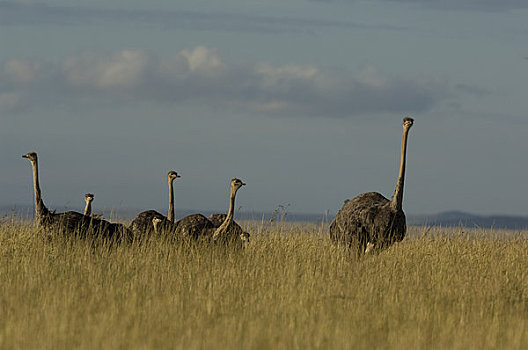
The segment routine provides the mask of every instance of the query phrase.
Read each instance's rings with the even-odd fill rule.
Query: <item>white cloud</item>
[[[109,56],[90,53],[67,58],[63,65],[63,67],[67,80],[72,86],[108,89],[117,88],[131,88],[139,84],[148,66],[148,58],[147,54],[139,50],[124,50]]]
[[[40,63],[30,62],[26,60],[20,60],[14,59],[5,63],[4,70],[4,74],[14,83],[23,84],[27,84],[36,81],[40,67]]]
[[[203,46],[198,46],[192,50],[186,49],[182,51],[179,55],[183,57],[187,60],[187,65],[191,72],[203,72],[207,74],[208,72],[213,73],[217,70],[223,67],[223,63],[222,63],[218,54],[216,50],[211,50]]]
[[[378,72],[374,66],[367,66],[356,76],[347,71],[336,71],[324,70],[312,65],[291,65],[277,66],[264,63],[237,65],[224,63],[216,50],[199,46],[193,49],[185,49],[172,59],[164,60],[140,50],[127,49],[112,54],[86,53],[69,57],[58,63],[52,63],[11,60],[4,63],[0,72],[0,88],[4,109],[13,109],[20,106],[31,108],[53,101],[62,105],[72,105],[89,100],[96,106],[101,102],[118,104],[151,101],[162,103],[198,104],[212,107],[236,108],[243,111],[279,115],[303,115],[343,117],[366,113],[394,112],[399,113],[426,111],[446,96],[447,85],[445,81],[432,79],[420,80],[397,78]]]
[[[14,93],[0,93],[0,111],[12,111],[16,109],[19,105],[20,97],[18,94]]]

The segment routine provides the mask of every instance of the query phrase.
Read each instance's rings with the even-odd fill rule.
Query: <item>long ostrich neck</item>
[[[236,190],[231,190],[230,199],[230,203],[228,213],[225,221],[229,224],[233,221],[234,213]]]
[[[408,127],[404,127],[402,138],[401,147],[401,153],[400,168],[395,190],[391,202],[391,207],[395,210],[401,210],[402,206],[404,186],[405,171],[406,163],[407,136],[410,128]]]
[[[222,224],[218,227],[214,233],[213,238],[216,239],[227,231],[228,227],[232,224],[234,215],[235,199],[236,193],[236,189],[235,191],[232,187],[230,195],[230,203],[228,212],[227,216]]]
[[[38,167],[38,160],[35,159],[35,160],[31,162],[33,171],[33,179],[34,189],[35,205],[36,217],[40,220],[43,216],[47,214],[48,212],[47,208],[45,206],[41,197],[41,192],[39,184]]]
[[[90,200],[86,200],[86,204],[84,212],[85,217],[86,216],[90,216],[91,214],[91,202]]]
[[[168,215],[167,219],[172,222],[174,221],[174,200],[173,183],[172,179],[170,179],[168,180],[169,190],[169,204]]]

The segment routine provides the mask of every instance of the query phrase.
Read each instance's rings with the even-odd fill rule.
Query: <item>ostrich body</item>
[[[249,241],[249,233],[243,231],[241,227],[233,221],[235,198],[236,193],[239,188],[245,184],[240,180],[235,178],[231,180],[230,206],[228,214],[212,214],[209,219],[201,214],[192,214],[180,220],[177,224],[177,233],[182,236],[197,239],[213,239],[214,242],[233,240],[232,237],[237,237],[243,241]]]
[[[359,254],[363,254],[368,249],[369,253],[372,249],[380,249],[404,238],[406,231],[406,219],[402,207],[405,174],[407,139],[408,133],[413,124],[413,119],[406,117],[403,121],[403,129],[401,149],[400,169],[394,193],[390,201],[379,193],[374,192],[364,193],[346,202],[337,214],[330,226],[330,238],[334,241],[343,243],[349,247],[356,247]]]
[[[176,234],[181,237],[187,238],[191,238],[195,239],[208,237],[214,232],[215,228],[212,222],[207,219],[204,215],[200,214],[191,214],[179,220],[176,225]]]
[[[216,228],[220,227],[220,225],[224,222],[227,217],[227,214],[223,213],[214,213],[216,214],[211,214],[208,218],[208,219],[213,225]]]
[[[228,213],[223,222],[215,231],[212,238],[214,242],[223,243],[229,243],[233,242],[242,243],[245,241],[249,241],[249,234],[243,231],[239,225],[235,223],[233,219],[234,215],[235,201],[236,194],[239,189],[246,184],[239,179],[235,178],[231,180],[230,193],[230,197],[229,208]]]
[[[226,219],[228,215],[227,214],[219,213],[214,213],[216,214],[211,214],[208,219],[209,219],[215,228],[216,229],[220,227],[224,222]],[[233,220],[231,225],[232,225],[233,230],[237,232],[240,232],[246,237],[245,240],[249,241],[249,238],[250,234],[242,229],[242,228],[237,222]]]
[[[86,193],[88,194],[85,194],[85,200],[86,204],[84,212],[85,217],[86,216],[91,216],[92,207],[91,204],[94,199],[94,195],[90,193]]]
[[[41,192],[39,184],[38,171],[38,158],[36,152],[32,152],[22,156],[31,162],[33,171],[33,179],[35,202],[36,221],[40,227],[46,230],[57,231],[61,233],[75,234],[81,237],[92,236],[100,236],[104,238],[115,238],[119,240],[124,239],[128,241],[132,239],[131,233],[124,225],[93,218],[74,211],[70,211],[61,213],[50,212],[45,206],[41,196]]]
[[[173,183],[174,179],[181,177],[174,171],[168,171],[167,178],[169,190],[169,203],[168,216],[166,217],[160,213],[154,210],[149,210],[139,213],[131,223],[130,228],[136,235],[149,234],[150,232],[173,231],[175,230],[174,217],[174,196]],[[153,218],[159,219],[158,228],[156,231],[153,222]]]

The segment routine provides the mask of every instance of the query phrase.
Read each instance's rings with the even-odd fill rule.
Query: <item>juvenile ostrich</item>
[[[94,199],[94,195],[90,193],[86,193],[88,194],[85,194],[85,200],[86,204],[84,212],[85,217],[86,216],[91,216],[92,207],[91,204]]]
[[[156,232],[153,223],[153,218],[157,218],[160,220],[158,225],[159,231],[175,231],[174,216],[174,198],[173,181],[181,176],[174,171],[169,171],[167,175],[167,179],[169,190],[169,203],[168,216],[166,217],[160,213],[154,210],[149,210],[139,213],[131,223],[130,228],[136,235],[148,234],[151,232]]]
[[[236,194],[239,189],[246,184],[239,179],[235,178],[231,180],[230,193],[230,197],[229,208],[228,213],[224,221],[214,232],[212,237],[214,242],[221,243],[230,243],[234,242],[239,243],[249,242],[249,233],[245,232],[238,224],[234,223],[233,217],[234,217],[235,200]]]
[[[31,152],[21,157],[28,159],[31,163],[33,172],[33,179],[35,202],[36,219],[39,226],[45,230],[56,231],[63,233],[73,234],[85,237],[90,235],[95,236],[100,236],[104,238],[115,238],[119,240],[123,239],[127,241],[132,240],[131,232],[123,225],[93,218],[74,211],[70,211],[61,213],[50,212],[45,206],[41,196],[41,192],[39,184],[38,171],[38,158],[36,152]]]
[[[375,192],[364,193],[346,202],[337,214],[330,226],[330,238],[334,241],[343,243],[352,248],[357,248],[360,255],[375,249],[380,249],[404,238],[406,231],[406,219],[402,207],[406,159],[407,138],[408,133],[414,122],[412,118],[406,117],[403,121],[403,131],[401,147],[400,169],[394,193],[390,201],[380,194]]]

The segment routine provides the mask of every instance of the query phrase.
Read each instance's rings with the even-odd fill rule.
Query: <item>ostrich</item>
[[[90,193],[86,193],[88,194],[85,194],[85,200],[86,204],[84,212],[85,217],[86,216],[91,216],[91,212],[92,208],[91,204],[94,199],[94,195]]]
[[[244,242],[249,242],[249,233],[243,231],[241,227],[233,221],[235,196],[238,189],[245,184],[240,180],[235,178],[231,180],[230,206],[228,214],[212,214],[209,219],[201,214],[196,214],[190,215],[180,220],[177,225],[177,233],[184,237],[190,237],[195,239],[200,238],[211,238],[215,241],[227,241],[227,240],[237,236]]]
[[[41,192],[39,184],[38,171],[38,158],[36,152],[31,152],[22,156],[30,161],[32,166],[35,203],[36,220],[40,228],[48,230],[57,230],[63,233],[75,234],[84,237],[89,235],[100,236],[104,238],[116,238],[119,240],[123,238],[129,242],[132,238],[131,233],[124,225],[101,220],[84,215],[74,211],[70,211],[61,213],[50,212],[45,206],[41,196]]]
[[[230,201],[228,213],[223,222],[214,232],[212,237],[214,242],[228,243],[233,242],[243,243],[244,242],[249,242],[249,233],[243,231],[241,227],[238,224],[234,223],[233,216],[234,218],[235,198],[236,194],[239,189],[246,184],[239,179],[235,178],[231,180],[230,195]]]
[[[334,241],[343,243],[350,247],[357,247],[359,255],[388,246],[396,241],[400,241],[404,238],[406,231],[406,219],[402,207],[406,159],[407,138],[408,133],[414,122],[412,118],[406,117],[403,121],[403,131],[401,147],[400,169],[394,193],[390,201],[380,194],[375,192],[364,193],[346,202],[337,214],[330,226],[330,238]]]
[[[154,216],[160,220],[158,227],[160,231],[172,231],[175,229],[174,218],[174,196],[173,183],[174,179],[181,177],[176,171],[168,171],[167,178],[169,190],[169,203],[168,216],[166,217],[160,213],[154,210],[149,210],[139,213],[131,223],[130,228],[136,235],[152,232],[156,232],[153,223]]]

